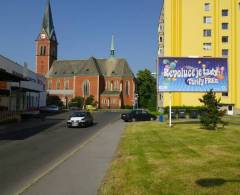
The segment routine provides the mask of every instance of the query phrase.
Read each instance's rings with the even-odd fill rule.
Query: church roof
[[[86,60],[55,60],[48,74],[48,77],[61,77],[82,76],[96,76],[101,75],[107,77],[134,77],[134,75],[131,70],[126,60],[124,59],[117,59],[113,58],[107,59],[97,59],[93,57],[90,58]]]

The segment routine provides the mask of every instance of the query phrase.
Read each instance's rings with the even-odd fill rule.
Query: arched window
[[[120,85],[120,91],[124,90],[123,89],[123,84],[121,80]]]
[[[125,89],[126,91],[125,92],[128,97],[130,94],[130,82],[128,81],[126,81],[126,85]]]
[[[40,55],[42,56],[46,55],[46,46],[41,46],[40,49]]]
[[[107,89],[110,90],[111,88],[111,82],[110,81],[106,82],[108,83],[108,85]]]
[[[109,82],[105,81],[105,90],[109,89],[108,88],[108,83]]]
[[[113,91],[113,81],[111,81],[110,88],[111,91]]]
[[[56,89],[59,90],[60,88],[60,80],[58,80],[56,84]]]
[[[50,79],[48,82],[48,89],[51,90],[52,88],[52,81]]]
[[[83,96],[85,97],[89,97],[90,95],[90,82],[87,80],[86,79],[83,83]]]
[[[119,82],[117,81],[118,80],[114,81],[114,91],[117,91],[118,89]]]
[[[67,89],[65,90],[69,89],[69,80],[65,80],[64,83],[64,89]]]

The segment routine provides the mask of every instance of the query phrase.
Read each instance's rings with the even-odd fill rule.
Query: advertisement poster
[[[159,92],[204,92],[208,91],[212,89],[216,92],[228,92],[228,64],[226,58],[181,58],[167,57],[159,58],[158,71],[158,88]]]

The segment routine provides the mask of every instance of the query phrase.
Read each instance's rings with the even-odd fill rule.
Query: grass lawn
[[[107,195],[135,195],[152,194],[156,195],[163,194],[179,194],[184,195],[191,194],[214,194],[219,195],[236,194],[240,194],[240,125],[232,125],[226,126],[224,130],[211,131],[200,129],[200,124],[179,124],[169,130],[166,124],[161,124],[157,122],[140,122],[138,123],[132,123],[128,125],[123,136],[115,158],[110,168],[100,189],[100,194]]]

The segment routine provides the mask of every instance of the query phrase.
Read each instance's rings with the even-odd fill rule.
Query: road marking
[[[78,152],[84,147],[91,142],[97,137],[101,134],[102,134],[102,129],[108,127],[108,126],[112,126],[114,122],[118,121],[119,120],[114,120],[102,128],[95,134],[83,143],[81,144],[71,152],[64,157],[60,160],[51,166],[45,171],[41,174],[35,178],[28,184],[19,190],[13,195],[20,195],[22,194],[28,189],[40,180],[51,172],[59,166],[69,159]]]

